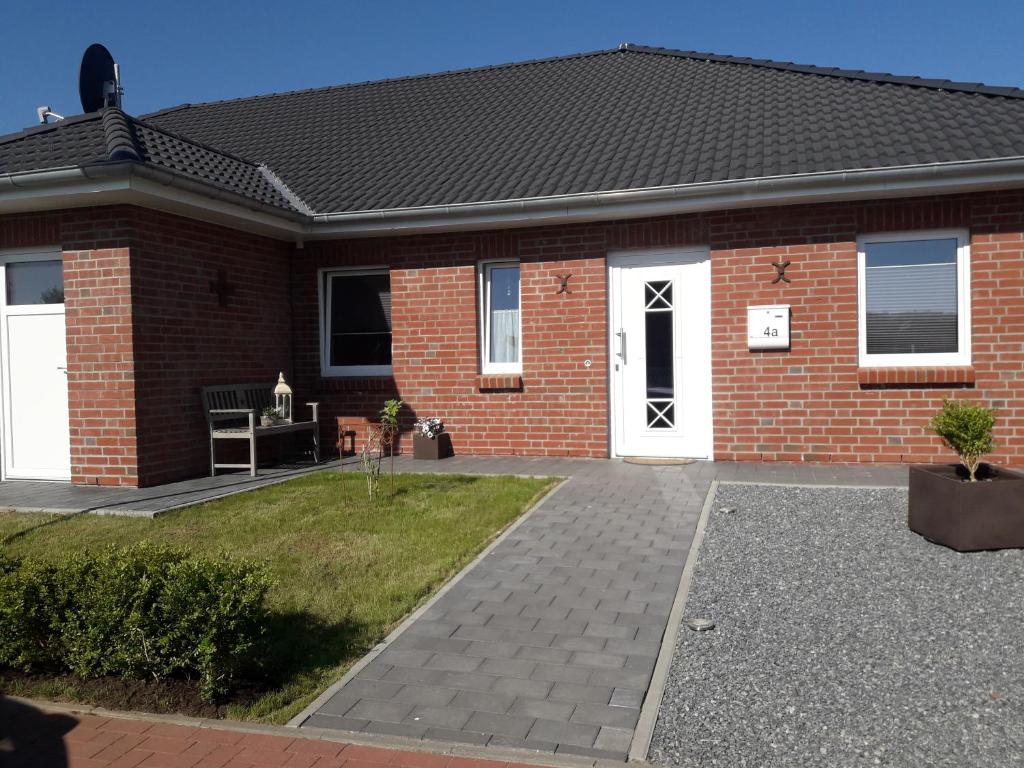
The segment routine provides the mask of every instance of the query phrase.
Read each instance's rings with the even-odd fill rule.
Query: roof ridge
[[[937,78],[928,78],[912,75],[902,75],[806,64],[728,55],[641,45],[627,42],[621,44],[616,50],[722,63],[745,65],[776,70],[846,79],[903,85],[934,90],[963,92],[1012,98],[1024,98],[1024,89],[1016,86],[996,86],[978,82],[973,83]]]
[[[371,80],[367,80],[313,87],[194,103],[184,103],[146,114],[144,118],[155,118],[191,108],[256,101],[276,97],[325,92],[417,80],[423,80],[467,74],[492,70],[498,70],[566,60],[573,60],[617,53],[621,50],[626,50],[620,47],[524,60],[424,73]]]
[[[155,118],[196,107],[252,102],[276,97],[325,92],[378,85],[453,76],[607,55],[626,53],[653,54],[702,61],[742,65],[843,79],[903,85],[941,91],[961,92],[1024,99],[1024,89],[1014,86],[998,86],[908,75],[900,75],[754,58],[652,46],[624,42],[613,48],[509,62],[372,80],[367,80],[194,103],[185,103],[146,114],[144,118]]]
[[[142,161],[142,155],[130,123],[125,113],[118,108],[108,108],[103,110],[101,120],[103,127],[109,161]]]
[[[294,208],[300,212],[309,216],[315,215],[316,211],[310,206],[281,179],[270,167],[263,163],[257,165],[257,170],[261,173],[270,185]]]
[[[258,169],[260,163],[200,141],[149,122],[123,113],[129,122],[133,123],[183,142],[215,153]]]

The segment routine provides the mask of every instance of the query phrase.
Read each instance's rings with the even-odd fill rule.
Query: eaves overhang
[[[140,162],[124,161],[34,171],[0,174],[0,214],[42,211],[120,204],[128,204],[164,211],[287,240],[302,239],[308,219],[306,215],[277,208],[197,180],[184,174]]]
[[[334,213],[314,214],[308,237],[314,239],[537,226],[563,223],[642,218],[695,212],[840,201],[938,195],[1024,187],[1024,157],[1005,158],[731,180],[474,203]]]
[[[250,199],[174,171],[139,162],[116,162],[0,175],[0,214],[113,204],[130,204],[161,210],[295,242],[429,233],[543,226],[568,223],[641,218],[741,208],[953,194],[1024,187],[1024,157],[1014,157],[792,175],[457,204],[330,213],[286,210]]]

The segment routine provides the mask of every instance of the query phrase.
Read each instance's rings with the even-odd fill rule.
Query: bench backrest
[[[253,383],[249,384],[221,385],[203,387],[201,393],[204,413],[208,422],[210,421],[210,411],[220,409],[253,409],[256,413],[257,419],[266,407],[273,405],[273,386],[266,383]]]

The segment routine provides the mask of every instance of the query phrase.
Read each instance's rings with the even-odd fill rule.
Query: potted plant
[[[425,459],[436,460],[446,458],[452,455],[453,451],[449,434],[444,431],[443,420],[435,416],[418,420],[413,433],[414,459]]]
[[[260,422],[261,426],[268,427],[277,424],[281,417],[280,413],[277,408],[268,405],[261,413]]]
[[[993,450],[992,432],[995,422],[995,412],[982,406],[946,400],[942,409],[929,423],[930,430],[939,436],[961,459],[960,465],[915,465],[909,470],[909,528],[930,540],[960,551],[973,551],[1024,547],[1024,475],[982,463],[982,458]]]

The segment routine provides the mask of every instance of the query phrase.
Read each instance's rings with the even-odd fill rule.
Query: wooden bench
[[[249,469],[251,476],[256,477],[257,457],[257,437],[302,432],[312,433],[314,462],[319,462],[318,402],[305,403],[312,409],[312,420],[299,422],[289,419],[270,426],[261,426],[260,421],[263,409],[274,406],[273,385],[259,384],[222,385],[203,387],[201,391],[203,407],[209,430],[211,476],[215,476],[217,469]],[[225,463],[216,463],[215,445],[217,440],[247,440],[249,444],[249,464]]]

